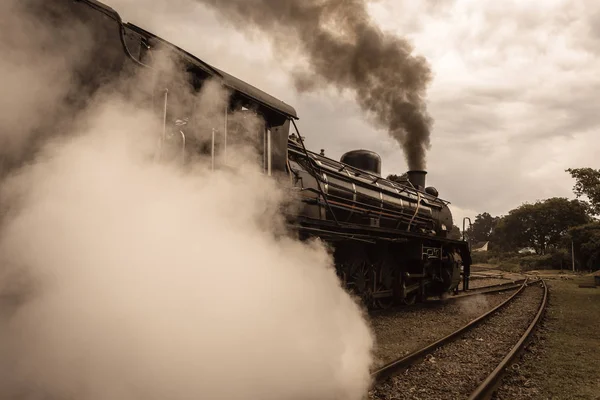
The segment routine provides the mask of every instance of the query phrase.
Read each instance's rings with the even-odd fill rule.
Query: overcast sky
[[[425,56],[430,62],[435,77],[428,91],[428,106],[435,123],[432,133],[432,147],[428,155],[428,183],[437,187],[441,196],[451,202],[456,224],[461,225],[463,216],[471,216],[485,211],[501,216],[524,202],[556,196],[572,197],[573,180],[564,170],[570,167],[600,167],[600,112],[596,112],[600,88],[600,3],[596,0],[485,1],[481,0],[377,0],[370,4],[372,17],[385,29],[409,39],[415,47],[415,53]],[[184,0],[165,2],[154,0],[142,8],[137,0],[105,0],[128,21],[138,24],[171,41],[209,63],[234,75],[294,106],[300,117],[299,126],[311,150],[325,149],[328,156],[337,159],[346,151],[357,148],[373,149],[383,157],[383,174],[405,172],[406,164],[401,149],[385,132],[372,128],[350,98],[331,91],[300,95],[295,92],[285,61],[275,58],[267,36],[257,33],[249,35],[218,19],[213,12]]]

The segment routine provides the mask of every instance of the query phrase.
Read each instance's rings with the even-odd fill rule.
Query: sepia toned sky
[[[523,203],[555,196],[572,197],[573,180],[564,170],[570,167],[600,167],[600,114],[597,110],[600,97],[600,3],[593,0],[484,1],[475,0],[372,0],[369,6],[371,15],[383,29],[407,38],[415,47],[414,53],[427,57],[434,74],[427,96],[429,112],[435,121],[431,135],[432,145],[427,158],[428,184],[438,187],[441,197],[451,202],[457,225],[461,225],[463,216],[474,218],[476,214],[487,211],[494,215],[502,215]],[[219,19],[213,11],[188,0],[148,0],[142,8],[137,0],[103,0],[119,12],[125,20],[139,25],[171,41],[209,63],[234,75],[294,106],[300,117],[299,126],[310,150],[325,149],[327,156],[337,159],[348,150],[364,148],[378,152],[383,158],[383,174],[405,172],[406,164],[401,148],[384,131],[373,128],[349,95],[326,89],[308,94],[296,94],[288,69],[299,60],[279,59],[272,50],[268,36],[257,31],[249,33]]]

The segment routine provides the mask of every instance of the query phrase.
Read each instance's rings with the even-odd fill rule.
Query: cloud
[[[485,211],[502,214],[526,201],[555,196],[571,196],[572,180],[563,170],[576,164],[594,166],[594,148],[599,144],[598,131],[600,116],[593,110],[600,83],[597,73],[600,63],[595,55],[600,38],[593,39],[590,34],[594,16],[588,17],[589,11],[597,9],[591,1],[568,2],[564,1],[497,3],[466,1],[455,1],[441,14],[425,11],[419,18],[426,22],[410,35],[418,52],[426,55],[432,64],[435,75],[429,94],[430,109],[435,121],[428,179],[442,189],[440,194],[462,209],[470,209],[477,213]],[[395,29],[391,23],[401,11],[402,5],[394,7],[390,5],[387,14],[379,20],[390,29]]]
[[[452,202],[457,221],[470,212],[472,217],[484,211],[497,215],[504,214],[523,203],[554,196],[572,197],[572,178],[563,170],[573,166],[594,166],[596,149],[600,143],[599,134],[600,115],[594,109],[600,84],[597,72],[600,62],[593,52],[600,39],[592,40],[589,34],[595,15],[588,18],[586,10],[595,10],[591,2],[572,2],[559,1],[528,3],[517,2],[511,5],[465,1],[446,2],[441,10],[428,8],[425,1],[411,2],[377,2],[375,15],[384,27],[409,36],[415,45],[415,51],[426,56],[432,64],[434,79],[428,94],[429,108],[435,120],[432,135],[432,148],[429,154],[428,183],[437,186],[442,197]],[[384,173],[399,172],[407,168],[381,134],[364,126],[353,130],[346,129],[342,134],[330,129],[331,133],[318,141],[328,143],[332,154],[336,142],[371,148],[383,156]],[[333,120],[344,120],[351,117],[341,112],[328,121],[321,117],[320,123],[335,127]],[[410,19],[422,21],[418,24],[403,23]]]
[[[450,1],[380,1],[371,3],[370,12],[383,28],[410,38],[417,54],[426,56],[432,66],[434,77],[427,95],[429,109],[434,120],[431,151],[428,156],[429,182],[441,188],[441,195],[458,207],[478,212],[505,213],[524,202],[550,196],[571,196],[572,179],[563,170],[576,164],[593,166],[600,116],[593,109],[600,84],[597,72],[599,68],[600,37],[596,34],[600,9],[592,0],[569,2],[563,0],[499,3],[462,0]],[[146,8],[149,26],[205,59],[295,106],[301,119],[299,124],[311,149],[318,151],[323,147],[333,159],[354,148],[369,148],[382,154],[384,173],[397,173],[407,169],[400,149],[388,140],[384,131],[373,129],[360,111],[349,99],[334,92],[318,96],[296,94],[287,73],[286,59],[275,59],[265,36],[258,33],[240,33],[234,25],[218,20],[210,10],[199,8],[192,10],[179,7],[178,3],[162,14],[151,7]],[[197,26],[201,37],[212,37],[207,41],[187,34],[191,26]],[[186,10],[186,16],[176,24],[169,18]],[[115,0],[117,6],[128,1]]]

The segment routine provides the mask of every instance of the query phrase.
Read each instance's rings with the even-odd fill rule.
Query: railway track
[[[372,373],[372,378],[375,383],[373,389],[369,394],[369,399],[411,399],[415,398],[482,399],[490,398],[505,369],[523,348],[531,333],[539,321],[547,303],[548,292],[544,281],[525,279],[510,297],[489,311],[448,335],[408,355],[387,364]]]
[[[526,278],[522,278],[524,279],[480,287],[471,289],[467,292],[459,292],[459,294],[452,294],[446,297],[441,298],[435,297],[426,298],[426,302],[431,303],[459,299],[476,295],[496,293],[519,289],[526,280]],[[400,306],[395,306],[385,309],[378,309],[370,310],[369,314],[374,316],[382,314],[401,310],[408,306],[404,305],[398,305]],[[411,305],[407,307],[415,307]]]
[[[471,273],[470,276],[470,281],[472,281],[482,279],[504,279],[504,274],[500,273],[490,274],[485,274]]]
[[[471,289],[467,292],[461,292],[442,297],[433,297],[427,298],[423,304],[432,304],[456,300],[477,295],[481,295],[505,292],[506,291],[515,290],[519,289],[526,280],[524,277],[523,279],[497,284],[479,287]],[[394,312],[400,312],[407,307],[415,307],[415,305],[396,305],[389,308],[383,309],[377,309],[369,310],[369,315],[374,317]]]
[[[504,291],[518,289],[526,282],[527,278],[517,280],[508,282],[485,286],[475,288],[471,289],[467,292],[462,292],[458,294],[450,296],[453,299],[457,299],[471,296],[480,294],[484,294]]]

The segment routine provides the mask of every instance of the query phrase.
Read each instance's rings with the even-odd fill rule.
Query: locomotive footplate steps
[[[463,280],[463,291],[465,291],[465,292],[469,290],[469,286],[470,272],[471,267],[470,263],[464,265]]]

